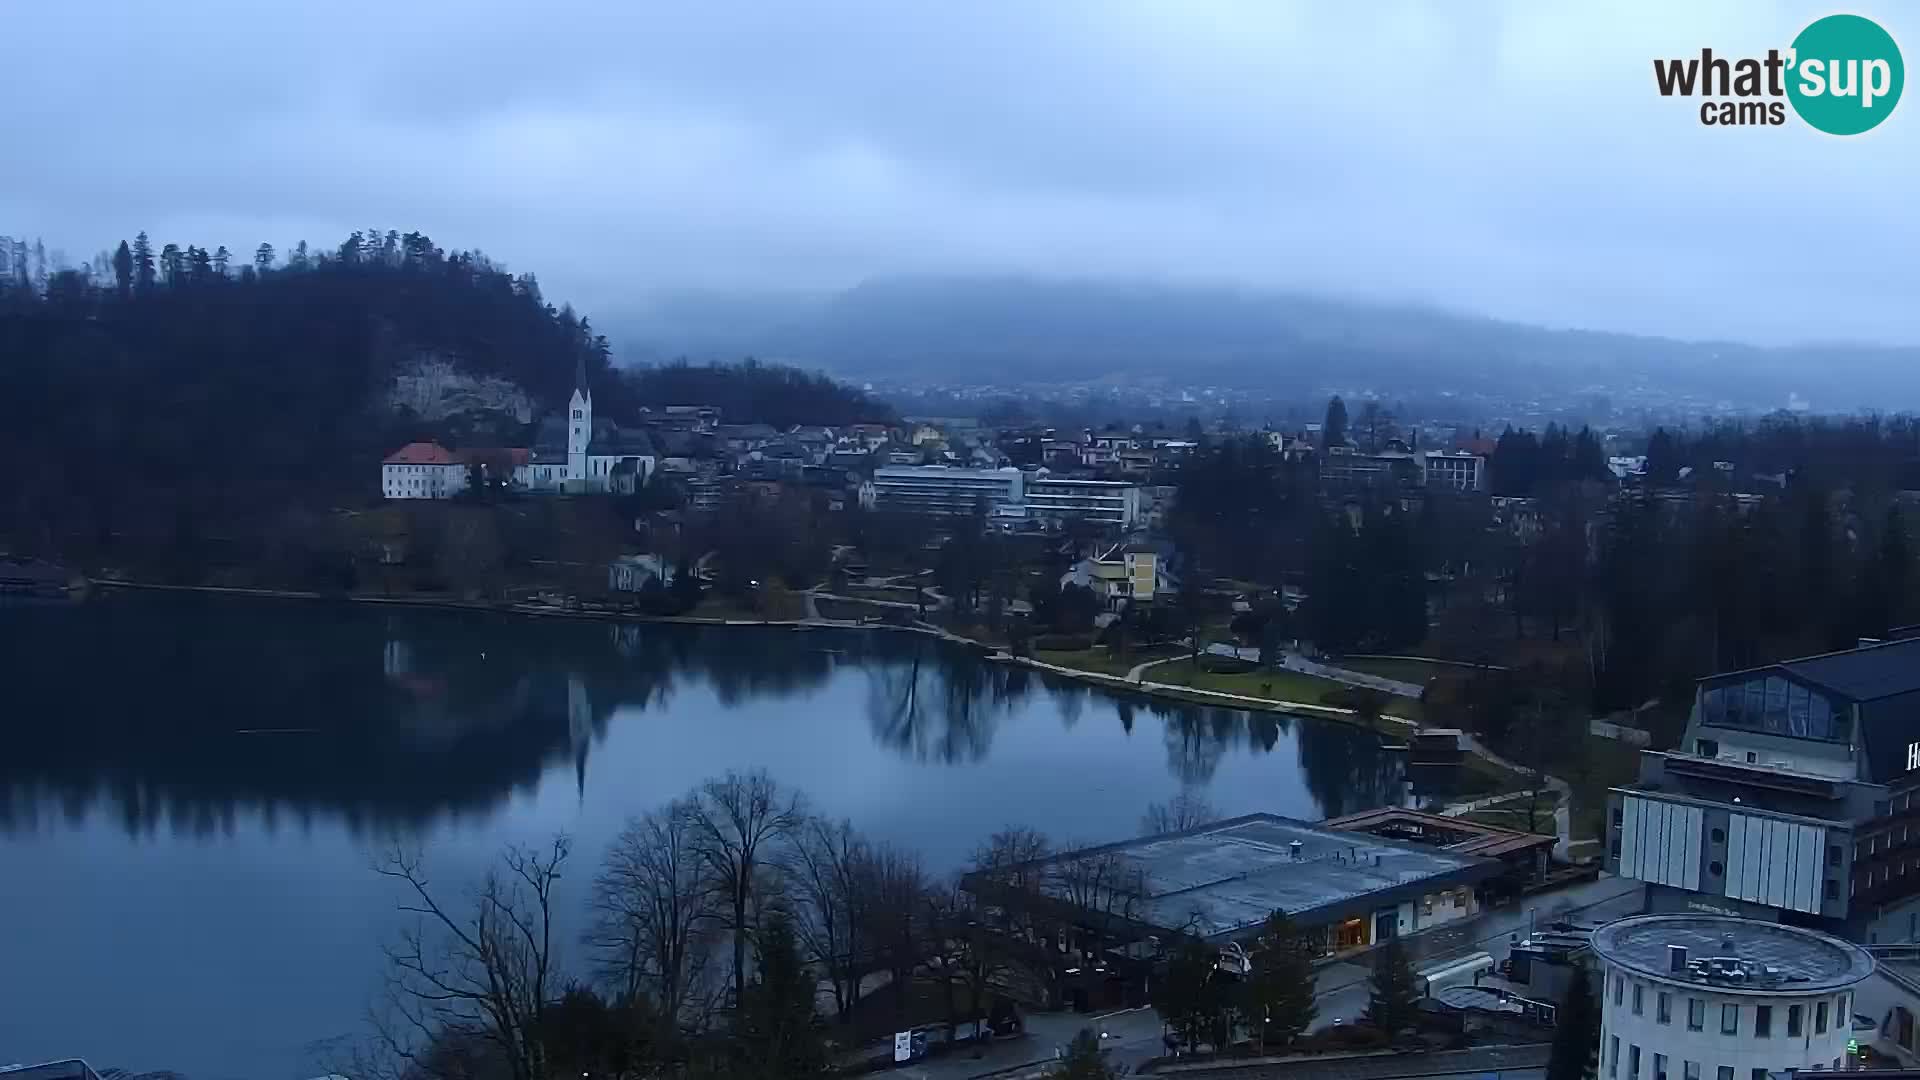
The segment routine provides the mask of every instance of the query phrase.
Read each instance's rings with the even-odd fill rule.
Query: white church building
[[[516,483],[527,490],[578,493],[610,493],[629,494],[647,483],[657,464],[657,454],[646,432],[622,427],[610,420],[595,421],[591,394],[582,364],[576,371],[576,386],[564,416],[549,416],[541,422],[529,462],[516,468]]]

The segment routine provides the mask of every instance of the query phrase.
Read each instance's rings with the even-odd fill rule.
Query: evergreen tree
[[[142,230],[136,236],[132,250],[135,289],[145,293],[151,290],[155,282],[156,272],[154,254],[147,234]]]
[[[1366,1019],[1373,1026],[1391,1035],[1413,1027],[1416,1021],[1419,998],[1416,977],[1402,942],[1396,936],[1376,951]]]
[[[288,260],[288,268],[297,271],[303,271],[312,266],[307,243],[304,239],[296,243]]]
[[[118,294],[124,299],[131,292],[134,270],[134,259],[127,241],[121,240],[112,257],[112,264]]]
[[[1595,1075],[1600,1037],[1600,1014],[1587,971],[1583,965],[1575,968],[1566,1000],[1558,1010],[1554,1037],[1546,1072],[1546,1080],[1588,1080]]]
[[[231,258],[230,252],[224,245],[220,245],[211,255],[210,262],[212,271],[217,277],[225,278],[228,274],[228,269]]]
[[[1115,1080],[1120,1074],[1107,1064],[1101,1051],[1098,1036],[1090,1029],[1081,1029],[1068,1046],[1066,1056],[1051,1075],[1058,1080]]]
[[[160,271],[162,283],[170,287],[178,286],[184,279],[184,255],[176,244],[169,243],[163,246],[160,256]]]
[[[1322,451],[1346,444],[1348,431],[1348,418],[1346,406],[1340,396],[1336,395],[1329,400],[1324,419],[1321,443]]]
[[[1309,1028],[1316,1015],[1313,960],[1317,950],[1310,939],[1298,931],[1282,911],[1276,910],[1268,917],[1252,955],[1252,970],[1242,989],[1241,1010],[1263,1051],[1269,1043],[1286,1045]]]
[[[1215,977],[1218,953],[1197,940],[1186,939],[1173,950],[1165,976],[1154,982],[1152,988],[1152,1004],[1161,1017],[1189,1048],[1197,1046],[1215,1026],[1220,1015],[1229,1004],[1222,992],[1222,983]]]
[[[262,242],[255,250],[253,263],[257,274],[264,275],[273,269],[275,259],[275,249],[270,243]]]
[[[1662,427],[1656,429],[1649,439],[1646,451],[1645,479],[1649,485],[1658,486],[1670,485],[1676,482],[1681,464],[1681,450],[1676,438]]]
[[[820,1075],[826,1071],[828,1059],[815,1008],[816,982],[799,953],[792,926],[785,915],[776,913],[757,932],[758,978],[743,992],[737,1017],[736,1042],[740,1056],[752,1075],[774,1080]]]

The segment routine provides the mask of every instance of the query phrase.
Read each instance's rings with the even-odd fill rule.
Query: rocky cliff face
[[[459,414],[480,411],[510,414],[521,423],[530,422],[533,416],[533,402],[527,393],[513,382],[495,377],[470,375],[462,372],[454,358],[439,353],[425,353],[397,371],[387,396],[387,405],[395,409],[406,408],[424,420],[439,420]]]

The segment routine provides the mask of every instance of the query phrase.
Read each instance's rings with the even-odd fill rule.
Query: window
[[[1616,974],[1614,981],[1613,991],[1613,1002],[1618,1007],[1623,1001],[1625,981],[1624,976]]]
[[[1828,1028],[1829,1010],[1829,1003],[1823,999],[1815,1004],[1815,1035],[1825,1034]]]
[[[1801,1037],[1803,1033],[1803,1006],[1799,1004],[1793,1004],[1788,1007],[1787,1032],[1788,1037]]]
[[[1738,1035],[1738,1024],[1740,1009],[1739,1004],[1727,1003],[1722,1005],[1722,1011],[1720,1031],[1724,1035]],[[1729,1080],[1724,1077],[1720,1080]]]
[[[1768,1070],[1764,1068],[1753,1068],[1751,1072],[1750,1080],[1768,1080]]]
[[[1710,839],[1713,844],[1721,844],[1725,842],[1725,834],[1723,830],[1719,828],[1713,828],[1710,833]]]
[[[1754,1033],[1756,1037],[1763,1038],[1771,1037],[1771,1013],[1772,1007],[1768,1005],[1760,1005],[1756,1007],[1754,1026]]]
[[[1829,867],[1838,867],[1841,862],[1841,848],[1837,845],[1829,845],[1827,849],[1827,855],[1826,862]]]
[[[1724,870],[1723,864],[1718,861],[1712,861],[1709,865],[1709,873],[1711,876],[1718,877],[1722,875]]]
[[[1838,895],[1837,882],[1833,879],[1827,879],[1824,886],[1824,898],[1827,900],[1838,900]]]
[[[1706,1010],[1706,1001],[1696,998],[1689,998],[1687,1026],[1690,1031],[1702,1031],[1704,1027]]]
[[[1745,757],[1746,763],[1753,764],[1757,763],[1757,753],[1753,751],[1747,751]],[[1764,1070],[1756,1070],[1760,1071],[1764,1072]]]
[[[1713,758],[1718,756],[1719,746],[1717,740],[1703,739],[1696,739],[1696,754],[1699,756]],[[1914,767],[1910,764],[1909,768]]]
[[[1619,1039],[1617,1035],[1610,1037],[1609,1045],[1608,1076],[1612,1078],[1618,1076],[1619,1052]]]
[[[1717,1080],[1734,1080],[1734,1069],[1732,1066],[1722,1065],[1717,1068]]]
[[[1666,992],[1661,992],[1657,995],[1656,1004],[1656,1018],[1658,1023],[1664,1025],[1671,1023],[1671,995]]]
[[[1667,1080],[1667,1058],[1664,1054],[1655,1053],[1652,1060],[1653,1068],[1652,1080]],[[1635,1061],[1637,1064],[1638,1048],[1634,1047]]]
[[[1632,988],[1632,1011],[1634,1015],[1643,1015],[1643,998],[1644,984],[1636,982]]]
[[[1683,1062],[1683,1076],[1684,1080],[1700,1080],[1701,1071],[1699,1062],[1688,1060]]]

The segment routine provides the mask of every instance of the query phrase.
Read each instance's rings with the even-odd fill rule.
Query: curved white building
[[[1784,925],[1721,916],[1657,915],[1624,919],[1599,928],[1591,939],[1604,979],[1599,1075],[1604,1080],[1767,1080],[1767,1073],[1844,1066],[1850,1038],[1853,988],[1873,973],[1874,961],[1862,948],[1828,935]]]

